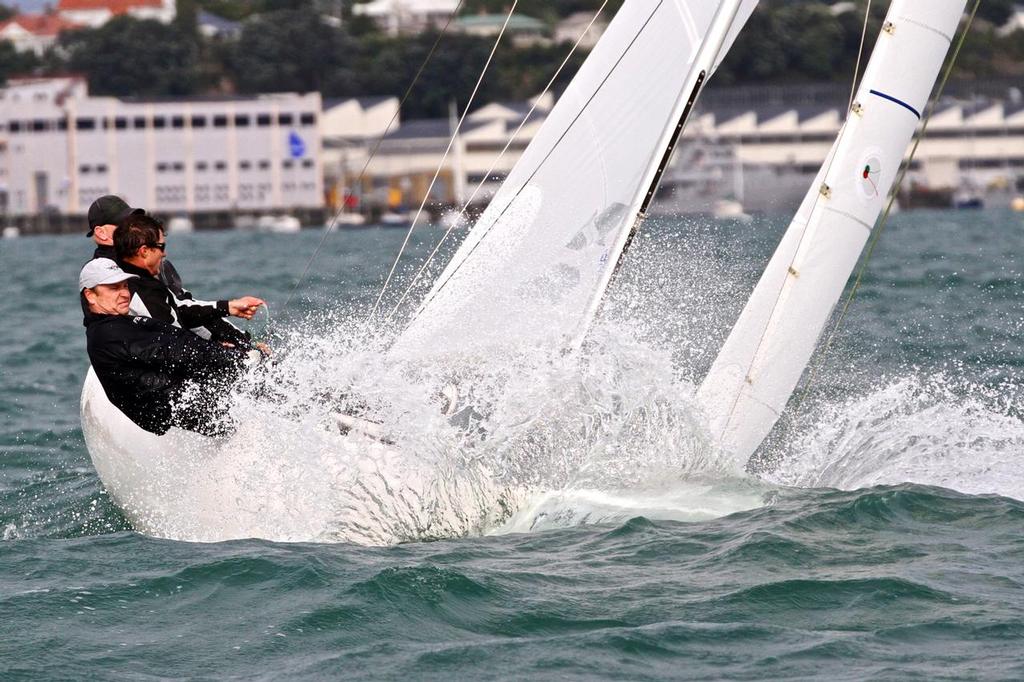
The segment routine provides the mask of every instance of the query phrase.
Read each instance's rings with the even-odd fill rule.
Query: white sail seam
[[[900,20],[936,34],[945,39],[946,43],[952,43],[953,37],[945,34],[945,33],[929,25],[911,18],[900,16]]]
[[[848,212],[830,207],[825,207],[824,210],[828,212],[842,216],[858,224],[864,228],[870,233],[874,227],[872,226]]]

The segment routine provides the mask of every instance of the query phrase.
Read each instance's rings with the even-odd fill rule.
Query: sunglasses
[[[166,252],[166,242],[161,242],[163,243],[146,244],[149,248],[153,248],[158,249],[163,252]]]

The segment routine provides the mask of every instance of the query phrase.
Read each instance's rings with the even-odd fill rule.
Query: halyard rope
[[[369,165],[400,114],[413,89],[436,51],[442,39],[446,34],[451,24],[463,6],[465,0],[460,0],[455,8],[448,17],[427,55],[421,64],[401,99],[398,107],[388,123],[385,129],[377,139],[371,152],[368,156],[353,186],[361,186]],[[317,245],[299,277],[292,287],[283,305],[285,309],[289,306],[298,288],[308,275],[314,262],[329,236],[334,230],[341,215],[346,209],[344,196],[341,205],[324,231]]]
[[[444,153],[411,224],[407,232],[404,240],[378,296],[368,316],[369,321],[373,319],[388,288],[403,254],[408,245],[413,232],[435,185],[449,153],[457,138],[464,122],[479,91],[480,87],[492,61],[503,36],[514,13],[519,0],[514,0],[510,8],[489,55],[478,78],[474,88],[455,129],[452,134]]]
[[[577,40],[541,93],[535,99],[533,105],[508,140],[462,207],[458,215],[419,269],[385,320],[389,321],[394,317],[445,242],[465,215],[474,200],[495,169],[497,165],[516,139],[523,128],[531,119],[540,103],[550,90],[594,24],[603,12],[609,1],[605,0],[602,4]]]

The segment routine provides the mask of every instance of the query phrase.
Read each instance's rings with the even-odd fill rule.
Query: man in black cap
[[[169,290],[177,307],[183,306],[195,309],[208,323],[191,330],[205,338],[212,338],[248,346],[250,335],[231,324],[218,313],[218,302],[198,300],[183,286],[181,277],[168,259],[162,258],[156,278]],[[92,238],[96,245],[93,258],[107,258],[123,264],[117,257],[114,247],[114,235],[120,223],[133,216],[147,215],[144,209],[130,207],[120,196],[106,195],[95,200],[90,206],[87,214],[89,226],[86,236]],[[256,309],[246,306],[245,315],[236,315],[250,320]],[[235,315],[235,311],[231,311],[227,314]]]

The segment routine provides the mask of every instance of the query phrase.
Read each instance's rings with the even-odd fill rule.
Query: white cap
[[[138,276],[126,273],[113,260],[105,258],[96,258],[87,263],[82,269],[79,278],[79,292],[87,288],[91,289],[99,285],[115,284]]]

